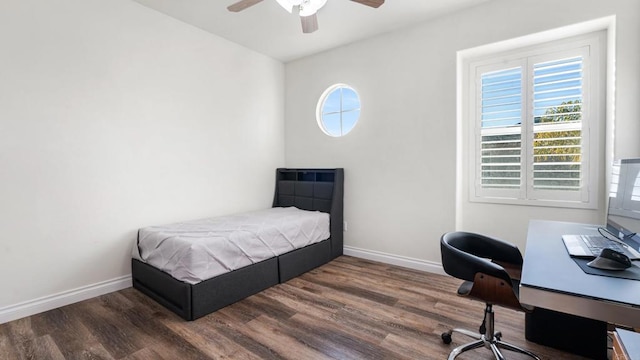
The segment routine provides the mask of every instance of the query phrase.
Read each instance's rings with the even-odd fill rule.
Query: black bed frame
[[[132,271],[133,287],[142,292],[186,320],[194,320],[279,283],[283,283],[310,270],[334,259],[343,254],[343,213],[344,169],[298,169],[278,168],[276,172],[276,183],[273,203],[273,207],[283,207],[294,206],[301,209],[322,211],[330,214],[330,238],[321,242],[274,257],[195,284],[189,284],[178,280],[158,269],[136,259],[132,259]]]

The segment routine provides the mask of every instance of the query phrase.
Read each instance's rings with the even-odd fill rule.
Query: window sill
[[[595,210],[599,207],[596,201],[588,202],[584,202],[560,200],[542,200],[520,199],[509,198],[491,197],[472,197],[468,200],[472,203],[500,204],[507,205],[525,206],[544,207],[579,209],[586,209]]]

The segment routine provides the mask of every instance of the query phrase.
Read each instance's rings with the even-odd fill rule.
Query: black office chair
[[[445,344],[451,343],[451,336],[453,332],[462,333],[477,340],[455,348],[450,354],[448,359],[453,360],[463,352],[484,346],[491,349],[496,359],[501,360],[505,359],[501,352],[500,348],[525,354],[535,359],[540,360],[536,355],[522,348],[501,341],[502,334],[494,330],[494,314],[492,306],[497,305],[521,311],[531,311],[532,309],[520,304],[518,295],[520,275],[523,261],[522,255],[516,246],[504,241],[478,234],[463,232],[451,232],[443,235],[441,239],[441,254],[443,267],[446,273],[450,275],[466,281],[457,290],[458,295],[467,297],[485,302],[484,319],[478,333],[463,329],[453,329],[442,334],[442,339]]]

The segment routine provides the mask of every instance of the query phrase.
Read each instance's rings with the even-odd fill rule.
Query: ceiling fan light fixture
[[[304,17],[313,15],[314,14],[321,8],[326,4],[327,0],[303,0],[299,7],[299,15]]]
[[[318,25],[316,12],[326,4],[327,0],[276,0],[280,6],[290,13],[293,13],[294,7],[298,6],[298,14],[301,20],[303,33],[311,33],[318,30]],[[232,12],[238,12],[263,1],[264,0],[240,0],[235,3],[228,6],[227,9]],[[384,4],[385,0],[351,0],[351,1],[375,8],[376,8]]]

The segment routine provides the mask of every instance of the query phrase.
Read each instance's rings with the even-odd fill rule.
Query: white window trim
[[[601,189],[613,158],[613,111],[614,97],[615,17],[611,16],[523,37],[470,49],[459,51],[457,55],[457,173],[457,203],[467,200],[473,202],[579,208],[594,209],[598,208]],[[596,106],[596,109],[590,109],[598,119],[604,119],[588,129],[589,133],[584,139],[589,142],[590,152],[587,163],[590,168],[588,175],[589,186],[588,197],[578,201],[521,199],[523,198],[479,197],[475,196],[475,139],[475,131],[470,125],[474,123],[471,118],[476,115],[472,113],[475,91],[469,87],[469,79],[474,76],[470,64],[480,65],[483,60],[494,59],[497,53],[523,54],[528,52],[535,53],[536,49],[547,47],[546,51],[561,50],[566,42],[583,41],[594,36],[598,32],[597,37],[600,44],[599,56],[594,57],[596,61],[606,61],[606,70],[592,76],[592,81],[597,81],[596,90],[589,94],[591,106]],[[597,64],[592,64],[592,68],[603,68]],[[594,97],[599,101],[593,102]]]
[[[362,111],[362,101],[359,92],[353,87],[344,83],[337,83],[327,88],[320,97],[316,106],[316,120],[319,127],[327,136],[338,138],[343,137],[350,133],[356,126],[359,121],[359,116],[353,126],[346,131],[344,131],[344,126],[342,122],[342,114],[354,111]],[[329,95],[339,88],[344,88],[352,90],[358,98],[359,107],[356,109],[342,110],[342,95],[341,98],[341,104],[340,111],[334,113],[339,114],[341,119],[340,130],[340,134],[331,134],[326,128],[323,117],[323,109],[326,101]]]

